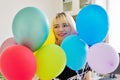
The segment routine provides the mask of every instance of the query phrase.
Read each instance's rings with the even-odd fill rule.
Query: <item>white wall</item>
[[[49,22],[50,22],[53,16],[58,12],[62,11],[62,7],[61,7],[62,5],[60,4],[62,0],[0,0],[0,45],[2,44],[4,40],[8,38],[13,36],[12,31],[12,22],[15,15],[19,10],[25,7],[30,6],[38,7],[40,9],[44,12],[45,12],[49,20]]]
[[[108,6],[107,8],[108,4],[108,0],[95,0],[95,4],[97,4],[101,6],[107,11],[107,10]]]
[[[109,38],[109,43],[115,48],[117,52],[120,52],[120,0],[109,0],[109,8],[108,12],[109,10],[110,21],[110,25]]]

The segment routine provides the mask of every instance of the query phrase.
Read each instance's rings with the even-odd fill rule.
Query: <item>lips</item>
[[[58,36],[63,37],[67,35],[67,33],[62,33],[58,34]]]

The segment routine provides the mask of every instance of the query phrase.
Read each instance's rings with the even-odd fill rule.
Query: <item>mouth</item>
[[[63,37],[64,37],[68,34],[66,33],[61,33],[59,34],[58,35],[58,36]]]

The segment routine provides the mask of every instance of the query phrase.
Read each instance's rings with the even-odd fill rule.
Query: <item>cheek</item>
[[[54,36],[55,34],[56,36],[57,30],[53,29]]]
[[[57,30],[53,30],[54,35],[57,39],[57,32],[58,34]]]
[[[71,33],[71,28],[69,26],[67,29],[66,27],[66,32],[69,33]]]

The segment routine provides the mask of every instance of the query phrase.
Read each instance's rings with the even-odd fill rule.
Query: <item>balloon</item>
[[[1,54],[3,50],[10,46],[15,45],[17,44],[13,37],[9,37],[11,38],[7,38],[2,44],[0,48],[0,52]]]
[[[106,37],[108,32],[109,26],[108,16],[107,13],[101,6],[92,4],[90,5],[89,5],[81,9],[78,14],[76,18],[76,26],[78,33],[79,37],[85,41],[88,45],[92,45],[96,43],[104,41],[104,40]]]
[[[28,7],[21,9],[16,15],[14,18],[12,25],[12,31],[15,38],[16,42],[30,48],[33,52],[34,51],[41,47],[47,38],[49,30],[48,26],[49,26],[47,17],[46,16],[42,11],[34,7]]]
[[[98,73],[105,74],[113,72],[117,67],[119,63],[119,57],[118,52],[117,54],[113,47],[105,43],[98,43],[96,44],[95,44],[89,48],[87,56],[88,63],[89,65],[92,69],[93,70],[97,72]]]
[[[88,47],[86,43],[84,41],[80,40],[78,36],[76,35],[71,35],[67,37],[62,41],[61,46],[64,50],[66,54],[67,58],[67,66],[73,70],[77,70],[75,71],[79,70],[85,66],[86,60],[86,55]]]
[[[23,46],[19,45],[13,45],[15,46],[11,46],[5,49],[1,55],[0,60],[0,66],[2,74],[4,75],[7,80],[32,80],[33,76],[35,75],[36,69],[36,60],[31,50]]]
[[[50,44],[54,44],[55,42],[55,37],[53,32],[52,29],[50,29],[48,37],[44,44],[45,45]]]
[[[60,74],[64,69],[66,64],[66,56],[63,49],[60,47],[54,44],[49,44],[47,45],[46,45],[40,48],[39,51],[40,52],[37,52],[35,56],[36,56],[37,64],[37,74],[36,72],[37,76],[41,79],[39,80],[49,80],[54,78]]]

